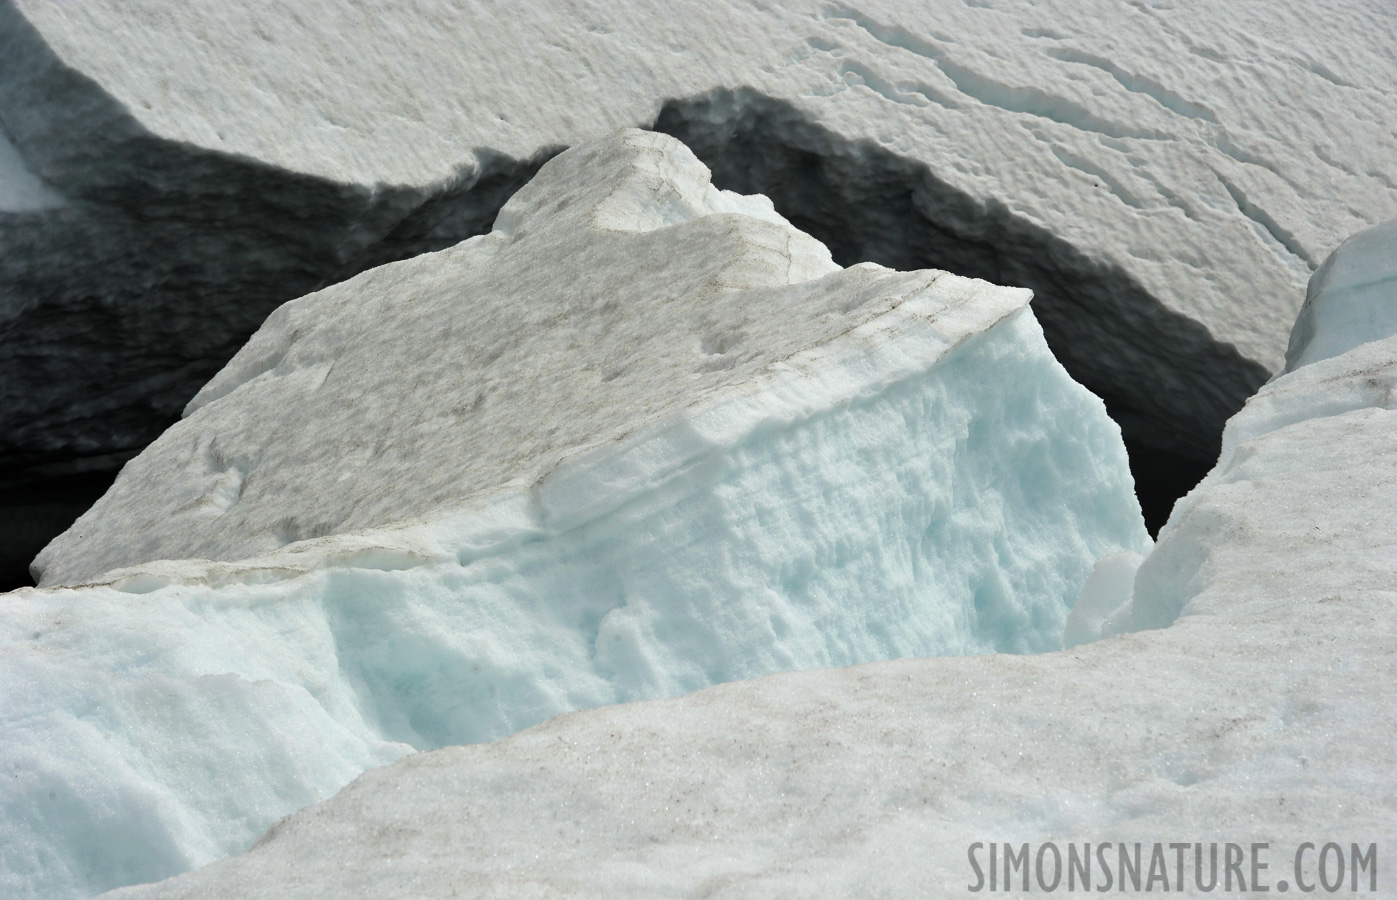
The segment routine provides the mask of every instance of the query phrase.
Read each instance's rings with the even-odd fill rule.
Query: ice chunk
[[[1067,617],[1063,638],[1063,648],[1069,648],[1128,630],[1130,610],[1135,575],[1144,557],[1137,553],[1125,551],[1098,560],[1083,586],[1079,599]]]
[[[19,151],[0,127],[0,213],[30,212],[63,205],[65,201],[61,196],[27,168]]]
[[[1291,371],[1314,362],[1340,355],[1363,343],[1380,339],[1397,333],[1397,218],[1355,234],[1330,255],[1310,279],[1305,303],[1293,328],[1287,353],[1285,371]]]
[[[1164,626],[1041,656],[911,660],[779,676],[717,687],[678,699],[593,710],[562,718],[496,743],[418,754],[360,778],[340,794],[281,823],[251,852],[165,883],[122,893],[124,900],[234,897],[262,893],[294,898],[346,893],[449,895],[459,884],[486,885],[503,895],[706,896],[961,896],[988,867],[988,843],[1031,848],[1104,847],[1116,890],[1131,877],[1116,861],[1141,845],[1140,888],[1203,896],[1214,890],[1209,853],[1225,864],[1223,842],[1245,846],[1266,869],[1242,867],[1248,891],[1293,886],[1297,850],[1333,835],[1349,868],[1345,884],[1368,892],[1391,876],[1384,849],[1397,839],[1397,707],[1393,702],[1397,589],[1397,335],[1300,368],[1268,385],[1229,425],[1229,450],[1210,477],[1183,501],[1133,580],[1137,625]],[[1084,593],[1079,635],[1127,596],[1134,559],[1122,553],[1100,564]],[[1307,884],[1318,883],[1311,849],[1298,858]],[[1091,867],[1091,891],[1110,890],[1101,867]]]
[[[558,156],[504,209],[495,232],[440,253],[384,267],[283,307],[193,402],[188,416],[126,467],[112,491],[42,556],[46,588],[7,595],[0,654],[0,889],[64,897],[169,874],[244,849],[275,820],[334,791],[358,772],[412,750],[498,738],[571,709],[684,693],[727,680],[900,656],[1053,650],[1095,558],[1148,547],[1119,433],[1098,399],[1070,379],[1048,350],[1024,292],[935,271],[899,273],[868,264],[844,269],[761,200],[717,192],[692,154],[671,137],[630,130]]]
[[[1217,589],[1217,583],[1270,584],[1277,576],[1272,570],[1285,542],[1275,534],[1292,530],[1273,525],[1259,530],[1253,520],[1268,515],[1293,517],[1292,507],[1309,508],[1313,531],[1300,530],[1291,552],[1303,556],[1329,545],[1353,515],[1369,517],[1375,530],[1383,531],[1397,507],[1397,497],[1376,477],[1368,496],[1352,497],[1351,472],[1379,471],[1390,455],[1379,437],[1392,427],[1391,412],[1397,404],[1397,266],[1397,221],[1358,233],[1343,244],[1319,268],[1291,338],[1292,359],[1289,370],[1265,386],[1226,425],[1219,462],[1202,482],[1176,505],[1156,547],[1141,564],[1131,587],[1117,582],[1126,574],[1117,557],[1099,562],[1069,622],[1067,636],[1088,638],[1090,612],[1122,594],[1126,600],[1103,626],[1100,635],[1168,626],[1200,595]],[[1288,563],[1286,592],[1297,592],[1305,585],[1317,593],[1385,571],[1380,560],[1353,560],[1353,573],[1313,560],[1313,572],[1297,561]],[[1327,495],[1337,503],[1358,505],[1357,511],[1323,512],[1322,502]],[[1321,508],[1289,498],[1307,489]],[[1384,535],[1376,537],[1375,553],[1385,543]],[[1301,471],[1312,464],[1316,470],[1300,478]]]

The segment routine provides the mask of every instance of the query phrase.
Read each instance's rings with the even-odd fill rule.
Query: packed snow
[[[1397,155],[1392,96],[1394,6],[1384,0],[1279,5],[1271,0],[1181,4],[1080,0],[1028,3],[953,0],[761,3],[558,0],[377,4],[336,0],[168,3],[163,0],[12,1],[0,5],[0,118],[38,174],[82,204],[38,228],[1,214],[0,459],[32,468],[80,455],[117,465],[176,419],[180,408],[279,304],[375,264],[449,246],[488,229],[495,211],[551,154],[629,125],[679,132],[746,192],[766,192],[849,263],[859,258],[903,269],[938,268],[1036,290],[1039,319],[1069,372],[1110,401],[1126,431],[1154,446],[1212,460],[1224,420],[1280,365],[1305,278],[1344,235],[1397,214]]]
[[[279,818],[332,794],[357,774],[414,750],[500,738],[568,710],[683,693],[761,674],[906,656],[1047,651],[1059,646],[1067,613],[1098,556],[1149,549],[1118,427],[1053,358],[1028,307],[1029,293],[934,271],[899,273],[868,264],[842,270],[762,199],[719,192],[687,148],[666,135],[630,130],[557,156],[502,212],[494,232],[449,250],[384,267],[284,306],[190,405],[189,415],[126,467],[110,493],[41,556],[45,587],[7,594],[0,626],[0,894],[64,898],[161,878],[242,850]]]
[[[362,776],[334,798],[277,824],[251,852],[163,883],[115,892],[123,900],[414,895],[660,897],[950,896],[976,883],[968,855],[973,842],[1144,842],[1147,864],[1153,842],[1266,844],[1265,868],[1241,871],[1247,891],[1300,889],[1292,860],[1303,843],[1378,846],[1373,865],[1342,880],[1342,889],[1390,891],[1397,826],[1397,615],[1397,340],[1394,335],[1305,366],[1268,384],[1229,425],[1222,460],[1178,508],[1145,561],[1115,553],[1096,570],[1082,598],[1093,610],[1075,625],[1078,639],[1123,612],[1140,630],[1043,656],[905,660],[777,676],[719,686],[686,697],[577,712],[495,743],[421,753]],[[1204,897],[1189,867],[1180,886],[1171,848],[1154,890]],[[1351,293],[1347,302],[1394,302],[1392,290],[1382,295]],[[1317,884],[1313,852],[1300,874]]]

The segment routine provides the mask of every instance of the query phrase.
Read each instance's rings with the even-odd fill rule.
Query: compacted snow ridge
[[[1344,880],[1342,888],[1385,892],[1397,874],[1389,851],[1397,835],[1397,444],[1397,336],[1387,336],[1295,369],[1264,387],[1228,425],[1220,462],[1204,482],[1180,503],[1152,552],[1106,556],[1082,594],[1089,611],[1068,624],[1069,650],[1039,655],[904,660],[774,676],[710,688],[684,697],[577,712],[497,742],[421,753],[363,775],[332,799],[279,822],[250,852],[168,881],[112,893],[124,899],[417,895],[643,897],[957,896],[975,882],[967,851],[974,842],[1144,843],[1146,865],[1154,842],[1269,844],[1266,870],[1243,870],[1248,889],[1294,887],[1293,858],[1302,843],[1377,846],[1376,869]],[[1392,284],[1384,290],[1333,295],[1326,320],[1358,322],[1362,304],[1397,304]],[[1181,891],[1171,849],[1153,891],[1202,898],[1188,868]],[[1380,270],[1389,261],[1380,256],[1348,262]],[[1344,253],[1381,245],[1354,241]]]
[[[1393,5],[1381,0],[1278,6],[1271,0],[1169,5],[1078,0],[1023,4],[984,0],[751,3],[585,2],[370,4],[340,0],[221,2],[3,0],[0,4],[0,119],[27,168],[69,201],[46,212],[0,210],[0,465],[46,479],[50,462],[139,450],[177,417],[181,407],[278,304],[373,265],[445,247],[488,228],[496,209],[553,153],[629,125],[681,131],[720,172],[720,184],[766,193],[802,227],[831,242],[842,265],[865,259],[903,268],[940,267],[1034,288],[1051,344],[1071,371],[1106,398],[1129,434],[1154,447],[1211,460],[1223,420],[1281,361],[1304,279],[1344,235],[1397,214],[1397,142],[1392,123]],[[797,189],[813,180],[832,191],[823,205]]]
[[[1031,293],[934,270],[898,272],[867,263],[845,269],[759,197],[720,191],[687,147],[662,133],[628,130],[560,154],[503,208],[490,235],[374,270],[282,306],[189,405],[184,418],[125,466],[112,489],[34,562],[43,587],[8,594],[0,633],[0,893],[66,898],[167,876],[245,849],[277,819],[329,796],[359,773],[414,750],[496,739],[570,710],[682,693],[768,673],[910,656],[1045,652],[1059,647],[1067,615],[1097,557],[1149,550],[1118,426],[1052,356],[1028,305]]]

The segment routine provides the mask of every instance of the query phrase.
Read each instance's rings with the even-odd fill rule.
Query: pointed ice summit
[[[158,878],[242,849],[279,818],[336,790],[360,771],[416,749],[494,739],[568,710],[684,692],[767,673],[909,656],[1055,649],[1069,608],[1097,557],[1149,548],[1118,427],[1054,359],[1028,306],[1029,293],[936,271],[896,272],[872,264],[843,269],[760,198],[717,191],[691,151],[669,136],[630,130],[557,156],[504,208],[493,232],[437,253],[379,268],[283,306],[191,403],[184,419],[128,464],[109,493],[36,560],[43,587],[10,595],[0,643],[0,756],[14,771],[0,783],[8,821],[42,824],[0,841],[0,893],[37,871],[50,897]],[[61,790],[64,814],[42,812]]]

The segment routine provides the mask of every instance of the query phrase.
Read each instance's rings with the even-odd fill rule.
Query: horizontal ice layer
[[[559,156],[503,212],[496,232],[452,250],[389,266],[284,307],[192,404],[189,416],[127,466],[113,491],[46,554],[45,583],[90,582],[7,594],[0,630],[0,893],[64,898],[166,876],[244,849],[278,818],[332,793],[360,771],[412,750],[498,738],[572,709],[676,694],[772,672],[914,655],[1044,651],[1058,646],[1067,613],[1096,557],[1148,547],[1117,426],[1053,358],[1028,307],[1028,292],[935,272],[895,273],[870,264],[843,270],[759,199],[716,192],[692,154],[668,136],[627,132]],[[325,523],[320,536],[283,546],[295,523]]]
[[[413,893],[423,897],[563,895],[620,897],[959,896],[977,881],[968,856],[975,842],[984,875],[990,842],[1039,847],[1106,843],[1112,882],[1093,859],[1091,890],[1211,895],[1224,890],[1225,842],[1247,848],[1238,890],[1279,892],[1317,886],[1319,848],[1337,842],[1346,868],[1341,890],[1379,893],[1397,877],[1389,850],[1397,836],[1397,448],[1397,337],[1388,337],[1298,369],[1272,382],[1230,422],[1222,461],[1179,506],[1134,579],[1139,632],[1039,656],[907,660],[732,683],[674,700],[593,710],[561,718],[496,743],[421,753],[363,776],[335,797],[279,823],[253,851],[164,883],[116,892],[122,900]],[[1089,631],[1140,559],[1124,552],[1102,562],[1082,598],[1095,609],[1073,622]],[[1125,880],[1117,845],[1144,845],[1137,881]],[[1211,881],[1208,848],[1217,843],[1219,882]],[[1195,880],[1195,841],[1202,844],[1201,882]],[[1181,886],[1174,842],[1185,844]],[[1338,861],[1326,850],[1330,885]]]
[[[1286,372],[1314,362],[1342,354],[1361,344],[1397,333],[1397,218],[1360,232],[1346,240],[1311,277],[1305,302],[1292,333],[1287,355]]]
[[[899,269],[937,268],[1035,290],[1038,317],[1068,371],[1110,402],[1134,437],[1211,461],[1224,420],[1279,364],[1308,270],[1346,234],[1397,214],[1397,153],[1392,130],[1392,5],[1384,0],[1338,0],[1322,8],[1260,0],[1163,6],[1084,0],[1016,4],[954,0],[676,4],[654,0],[415,3],[115,0],[0,2],[0,116],[31,167],[73,200],[64,214],[0,216],[0,470],[42,479],[73,457],[116,467],[175,421],[182,406],[279,304],[382,262],[443,248],[488,229],[496,210],[551,154],[629,125],[681,133],[731,188],[766,193],[846,264],[866,259]]]

